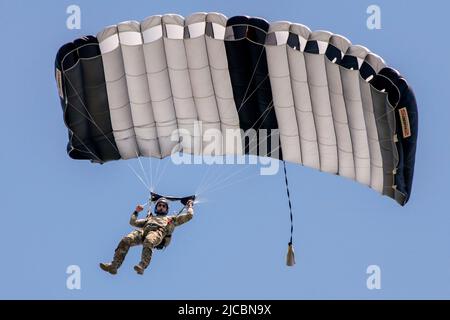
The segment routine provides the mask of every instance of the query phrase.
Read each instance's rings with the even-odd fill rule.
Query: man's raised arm
[[[191,200],[189,200],[186,206],[187,208],[186,212],[175,217],[175,226],[178,226],[183,224],[189,221],[193,218],[194,211],[193,206],[193,201]]]
[[[135,210],[132,214],[129,222],[131,226],[140,228],[144,227],[146,220],[147,219],[137,219],[138,217],[139,211],[140,213],[143,209],[144,208],[140,205],[138,205]]]

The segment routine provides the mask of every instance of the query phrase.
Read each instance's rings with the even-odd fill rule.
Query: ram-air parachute
[[[259,18],[240,16],[229,18],[217,13],[197,13],[186,18],[172,14],[150,17],[141,22],[129,21],[105,28],[95,36],[83,37],[63,46],[56,56],[56,76],[66,124],[69,130],[68,154],[72,158],[101,162],[143,156],[161,158],[168,156],[173,152],[196,153],[191,144],[183,143],[183,134],[204,144],[209,143],[203,135],[211,129],[218,131],[261,129],[278,130],[282,160],[350,178],[394,199],[403,206],[410,197],[413,175],[418,127],[417,107],[413,91],[402,76],[365,47],[353,45],[345,37],[325,31],[312,31],[303,25],[283,21],[271,23]],[[234,145],[219,143],[215,155],[255,153],[244,140]],[[193,129],[199,120],[202,124],[200,134]],[[270,148],[264,152],[256,151],[259,155],[273,155]],[[183,132],[177,138],[175,131]]]

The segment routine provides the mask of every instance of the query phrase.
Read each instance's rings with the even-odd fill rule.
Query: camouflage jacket
[[[133,212],[130,219],[130,225],[138,228],[142,228],[146,232],[163,228],[167,235],[171,235],[175,228],[191,220],[194,212],[193,208],[188,208],[186,212],[178,215],[167,215],[165,216],[149,215],[145,218],[139,220],[137,212]]]

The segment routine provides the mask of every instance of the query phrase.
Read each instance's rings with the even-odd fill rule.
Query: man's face
[[[168,209],[166,204],[162,202],[161,202],[157,204],[156,209],[156,213],[159,214],[167,214],[167,211]]]

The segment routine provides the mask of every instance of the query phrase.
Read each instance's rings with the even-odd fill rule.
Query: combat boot
[[[144,274],[145,268],[139,264],[137,265],[136,266],[135,264],[134,269],[137,273],[137,274],[142,275]]]
[[[117,266],[115,264],[111,263],[100,263],[100,268],[105,271],[111,273],[109,274],[116,275],[117,273]]]

